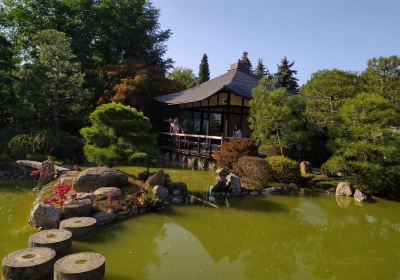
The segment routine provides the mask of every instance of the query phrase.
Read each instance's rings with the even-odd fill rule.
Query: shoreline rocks
[[[337,185],[336,190],[336,196],[345,196],[349,197],[353,196],[353,188],[351,183],[347,182],[341,182]]]
[[[76,199],[67,201],[63,206],[62,210],[63,212],[64,218],[66,219],[74,217],[81,217],[90,216],[92,213],[92,200],[91,200],[87,198],[85,199]]]
[[[154,187],[158,185],[164,185],[165,179],[165,172],[162,170],[158,170],[160,171],[156,172],[150,176],[148,178],[146,181],[146,185],[151,186],[149,187]]]
[[[59,223],[61,219],[61,210],[58,208],[52,205],[41,203],[36,203],[34,207],[31,211],[29,220],[29,224],[37,228],[48,229],[57,228]]]
[[[313,169],[311,163],[307,161],[302,161],[300,164],[300,171],[302,175],[309,174],[313,172]]]

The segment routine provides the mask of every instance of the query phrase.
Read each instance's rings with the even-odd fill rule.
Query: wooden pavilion
[[[184,147],[185,151],[190,152],[191,148],[189,138],[197,138],[197,153],[202,155],[202,148],[207,149],[207,154],[211,157],[212,153],[219,148],[212,147],[212,141],[222,143],[226,139],[233,136],[234,125],[241,129],[243,137],[250,137],[250,131],[247,120],[249,112],[249,101],[252,97],[252,89],[257,86],[259,78],[251,72],[248,67],[240,62],[230,65],[230,70],[226,73],[192,88],[179,92],[156,97],[156,100],[168,106],[179,120],[186,134],[177,137],[185,137],[180,142]],[[166,135],[170,133],[165,132],[161,134]]]

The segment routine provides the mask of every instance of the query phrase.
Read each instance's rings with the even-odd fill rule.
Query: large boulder
[[[153,174],[147,179],[146,184],[151,187],[154,187],[158,185],[163,185],[165,180],[165,174],[163,170],[161,170]]]
[[[121,187],[128,183],[128,176],[125,174],[111,168],[107,167],[96,167],[94,168],[90,168],[83,171],[73,180],[73,187],[74,191],[79,192],[95,192],[98,188],[110,186],[117,187]]]
[[[157,196],[161,201],[165,203],[166,201],[168,204],[169,200],[169,192],[167,188],[160,185],[158,185],[154,187],[153,190]]]
[[[241,183],[239,177],[232,173],[231,173],[226,177],[227,181],[226,183],[231,193],[236,195],[240,194],[241,190]]]
[[[302,161],[300,164],[300,171],[302,175],[303,175],[307,174],[312,173],[312,166],[310,162],[306,161]]]
[[[122,195],[122,191],[118,188],[114,187],[103,187],[98,189],[94,192],[94,194],[95,196],[101,198],[116,198],[121,196]]]
[[[336,196],[344,196],[351,197],[353,195],[353,191],[352,184],[348,182],[341,182],[337,185],[336,192]]]
[[[61,219],[61,209],[57,208],[52,205],[40,203],[37,203],[31,211],[29,220],[29,224],[36,228],[49,229],[57,228],[59,223]]]

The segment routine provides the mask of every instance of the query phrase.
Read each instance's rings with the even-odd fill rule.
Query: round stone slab
[[[10,254],[3,258],[2,264],[3,272],[3,279],[7,280],[26,279],[39,279],[49,275],[52,271],[55,260],[56,255],[55,251],[49,248],[29,248],[16,251]]]
[[[89,217],[73,217],[75,218],[71,218],[61,221],[60,225],[60,229],[64,229],[70,231],[72,234],[72,238],[75,239],[83,238],[91,234],[95,231],[97,222],[95,218]]]
[[[69,230],[56,229],[46,230],[38,232],[29,236],[28,247],[33,248],[44,247],[49,248],[54,250],[58,253],[70,249],[72,245],[72,234]]]
[[[97,253],[87,252],[73,254],[62,258],[57,261],[54,266],[54,279],[57,280],[97,280],[103,279],[105,272],[105,257]]]

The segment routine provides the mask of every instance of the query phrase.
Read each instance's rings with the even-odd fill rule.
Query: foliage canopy
[[[156,140],[155,135],[151,133],[151,125],[148,118],[134,108],[113,102],[97,107],[95,111],[90,114],[89,118],[92,125],[81,129],[80,131],[85,140],[84,153],[89,161],[99,165],[107,165],[111,167],[116,163],[122,163],[140,159],[147,159],[156,151]]]

